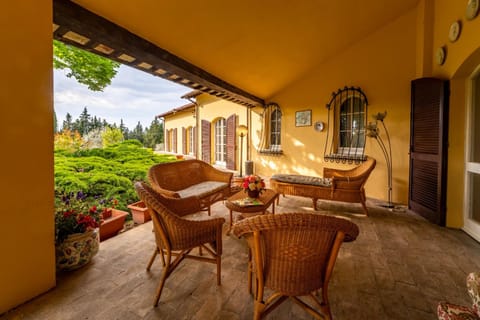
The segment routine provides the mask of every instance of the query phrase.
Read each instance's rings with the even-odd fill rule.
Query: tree
[[[107,127],[104,131],[102,135],[103,146],[104,148],[110,145],[120,142],[124,141],[124,138],[122,133],[120,129]]]
[[[155,149],[155,145],[161,143],[163,140],[163,123],[158,120],[159,119],[155,117],[155,118],[151,123],[150,127],[145,129],[144,142],[144,146],[149,147],[153,149]]]
[[[56,133],[58,132],[58,123],[56,113],[54,110],[53,128],[55,134]]]
[[[125,125],[123,121],[123,119],[121,119],[119,128],[122,132],[123,135],[126,140],[130,139],[129,138],[129,130]]]
[[[73,132],[67,129],[54,135],[54,150],[65,150],[71,152],[78,151],[83,144],[83,139],[77,131]]]
[[[144,135],[143,128],[140,122],[139,120],[136,126],[133,131],[129,134],[129,138],[139,140],[143,145],[144,139]]]
[[[91,117],[89,113],[88,112],[87,107],[84,107],[84,108],[78,119],[75,123],[75,129],[83,136],[87,134],[92,128],[91,121]]]
[[[62,131],[68,130],[72,131],[73,130],[73,126],[72,117],[70,113],[67,113],[66,116],[65,120],[63,122],[62,127]]]
[[[53,44],[54,53],[53,62],[54,69],[67,70],[66,76],[70,78],[73,77],[80,83],[86,85],[91,91],[103,91],[104,88],[111,84],[111,81],[115,76],[120,65],[119,63],[113,61],[103,57],[63,43],[54,39]]]

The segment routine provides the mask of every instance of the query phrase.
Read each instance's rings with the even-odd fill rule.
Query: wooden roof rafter
[[[215,96],[227,100],[249,107],[264,106],[264,100],[220,79],[204,70],[109,21],[68,0],[53,0],[53,8],[54,38],[58,40],[151,74]]]

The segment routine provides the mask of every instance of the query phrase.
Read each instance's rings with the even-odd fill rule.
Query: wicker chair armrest
[[[170,210],[176,213],[180,217],[201,211],[201,203],[199,198],[195,196],[189,196],[191,197],[179,198],[173,198],[165,197],[162,201]]]
[[[224,171],[217,169],[212,166],[205,166],[205,170],[204,172],[206,176],[206,180],[213,181],[218,181],[230,183],[233,176],[233,173]]]
[[[154,183],[151,183],[151,185],[152,189],[158,193],[159,193],[165,197],[174,198],[180,198],[180,196],[178,193],[178,192],[162,188],[158,185]]]

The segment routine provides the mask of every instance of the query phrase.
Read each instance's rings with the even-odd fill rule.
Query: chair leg
[[[157,307],[166,279],[168,276],[170,272],[170,269],[171,255],[167,253],[167,263],[163,270],[162,276],[159,284],[157,288],[156,295],[154,301],[154,307]]]
[[[217,254],[216,258],[217,270],[217,285],[220,286],[221,284],[221,256]]]
[[[150,259],[148,264],[146,270],[149,271],[155,259],[157,254],[159,254],[159,250],[158,247],[156,247],[154,252]],[[162,255],[163,264],[165,267],[165,263],[163,257],[163,253]]]

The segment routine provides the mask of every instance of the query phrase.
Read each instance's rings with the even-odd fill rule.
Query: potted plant
[[[116,199],[113,198],[108,200],[101,200],[100,205],[102,206],[101,211],[102,218],[100,224],[100,241],[103,241],[112,237],[118,234],[124,227],[124,225],[128,212],[122,210],[116,209],[118,202]]]
[[[127,206],[131,211],[133,219],[133,221],[137,224],[141,224],[146,222],[150,220],[151,218],[149,210],[146,206],[143,201],[138,201]]]
[[[260,176],[256,175],[249,175],[244,178],[242,187],[244,188],[244,192],[246,192],[247,193],[249,198],[258,198],[261,193],[266,189],[266,186],[264,180]]]
[[[56,197],[55,228],[56,266],[58,270],[73,270],[79,268],[88,263],[99,250],[99,229],[101,212],[96,206],[91,204],[87,199],[86,195],[81,192],[76,193],[71,193]]]

